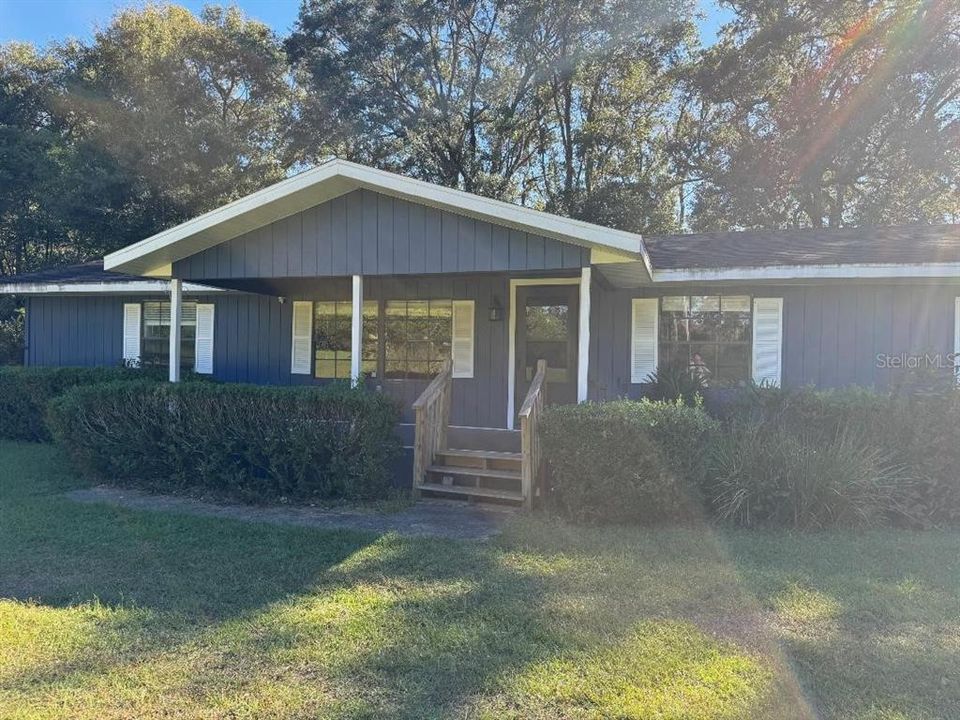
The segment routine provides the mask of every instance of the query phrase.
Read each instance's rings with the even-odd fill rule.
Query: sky
[[[138,3],[120,0],[0,0],[0,42],[15,40],[26,41],[42,46],[53,40],[63,40],[68,38],[89,39],[96,27],[106,25],[111,17],[119,8]],[[237,4],[249,16],[264,22],[280,34],[286,34],[295,22],[300,5],[299,0],[233,0],[222,0],[221,4]],[[718,7],[713,0],[699,0],[704,17],[700,23],[704,44],[712,44],[719,26],[732,16],[728,9]],[[174,0],[179,4],[198,12],[208,0]]]

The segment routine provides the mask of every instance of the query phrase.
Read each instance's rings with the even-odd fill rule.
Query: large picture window
[[[314,374],[316,378],[337,379],[349,379],[351,375],[351,341],[352,301],[314,302]],[[363,303],[363,332],[361,366],[361,371],[372,377],[377,376],[378,330],[378,306],[376,300]]]
[[[384,309],[385,378],[406,379],[431,378],[439,372],[444,361],[451,357],[452,335],[452,300],[387,300]]]
[[[167,301],[147,301],[142,304],[143,312],[143,328],[141,362],[146,366],[169,366],[169,343],[171,324],[171,303]],[[197,306],[195,301],[183,301],[182,306],[181,329],[181,368],[194,368],[195,353]]]
[[[453,377],[473,378],[474,344],[474,301],[442,299],[438,300],[371,300],[363,303],[361,372],[368,377],[392,379],[431,379],[439,372],[444,362],[453,358]],[[352,302],[348,300],[331,301],[294,301],[292,348],[292,372],[306,374],[312,372],[317,379],[351,379]],[[297,359],[298,350],[303,358]]]
[[[667,367],[684,366],[701,375],[707,384],[730,385],[749,381],[751,376],[751,300],[749,296],[734,295],[665,296],[661,299],[659,330],[660,353],[659,364]]]

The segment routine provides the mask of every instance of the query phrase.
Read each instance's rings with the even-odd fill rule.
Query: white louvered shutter
[[[125,303],[123,307],[123,335],[122,346],[123,360],[132,363],[139,363],[141,354],[141,303]]]
[[[475,303],[471,300],[458,300],[452,302],[452,357],[453,361],[452,376],[456,378],[473,378],[474,372]]]
[[[649,376],[657,371],[658,359],[658,318],[659,302],[657,298],[634,298],[632,302],[631,363],[631,383],[645,383]]]
[[[758,384],[779,386],[781,382],[782,350],[783,298],[755,298],[753,308],[753,342],[752,353],[753,381]]]
[[[291,365],[291,374],[310,374],[311,366],[313,303],[308,301],[293,301]]]
[[[195,360],[195,372],[199,374],[213,374],[214,334],[214,304],[196,304]]]

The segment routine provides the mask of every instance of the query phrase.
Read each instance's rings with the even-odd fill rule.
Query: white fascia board
[[[141,281],[86,283],[34,283],[18,284],[14,283],[0,284],[0,294],[28,295],[83,294],[146,294],[169,293],[170,285],[169,280],[143,280]],[[184,293],[200,294],[234,292],[225,289],[190,283],[183,283]]]
[[[653,270],[652,277],[653,283],[676,282],[712,282],[822,279],[885,279],[908,278],[960,278],[960,263],[896,264],[880,264],[788,265],[761,267],[746,267],[703,269],[679,269]]]
[[[588,247],[608,248],[635,255],[649,265],[640,235],[555,215],[341,160],[330,161],[110,254],[103,259],[105,269],[141,274],[155,273],[164,266],[247,232],[362,187],[399,198],[521,230]]]
[[[354,163],[338,160],[342,174],[355,180],[363,187],[397,197],[504,225],[588,247],[610,248],[635,255],[640,260],[645,253],[640,235],[553,214],[477,195],[456,189],[406,177]]]

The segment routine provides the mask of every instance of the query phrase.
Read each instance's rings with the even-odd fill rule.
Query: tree
[[[55,45],[42,52],[23,44],[8,44],[0,53],[0,273],[24,272],[52,262],[67,262],[99,256],[283,178],[298,160],[289,143],[296,91],[280,41],[264,24],[246,19],[236,8],[206,7],[199,17],[176,5],[121,10],[90,44],[72,43]]]
[[[247,19],[235,8],[205,7],[199,18],[180,6],[166,5],[121,11],[107,28],[97,34],[91,46],[69,46],[61,50],[69,66],[63,109],[71,117],[82,143],[106,151],[112,164],[131,189],[124,197],[112,197],[112,179],[107,172],[95,179],[113,201],[104,204],[115,233],[110,242],[116,248],[280,180],[295,160],[288,143],[293,93],[280,40],[263,24]]]
[[[12,43],[0,48],[0,274],[9,274],[32,265],[35,253],[47,254],[53,241],[59,234],[57,219],[46,202],[48,188],[62,170],[61,158],[63,149],[59,129],[49,110],[51,97],[61,65],[53,58],[41,56],[29,45]]]
[[[736,16],[719,44],[705,52],[692,84],[705,141],[686,148],[686,162],[699,172],[701,182],[693,204],[697,228],[832,226],[951,221],[960,217],[960,192],[957,181],[960,156],[960,14],[950,2],[911,0],[894,3],[883,0],[794,0],[785,3],[766,0],[732,1]]]
[[[373,0],[311,0],[305,3],[287,48],[308,97],[301,143],[306,148],[334,144],[349,157],[435,182],[572,215],[644,228],[665,223],[663,209],[672,201],[658,191],[668,164],[665,153],[671,91],[669,78],[692,38],[689,3],[683,0],[637,3],[624,0],[586,1],[431,0],[421,3]],[[631,212],[621,212],[623,202],[630,202]]]

